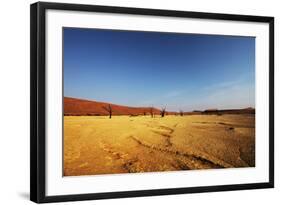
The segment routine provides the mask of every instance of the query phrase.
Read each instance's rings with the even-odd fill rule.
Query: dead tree
[[[146,116],[146,112],[144,112],[143,115]]]
[[[150,114],[153,119],[154,116],[153,107],[150,107]]]
[[[107,107],[105,106],[103,106],[103,110],[104,109],[108,112],[109,116],[110,120],[111,119],[112,113],[112,108],[110,104],[109,103]]]
[[[166,107],[165,107],[161,109],[160,113],[161,117],[164,117],[166,113]]]
[[[181,109],[179,112],[180,116],[183,116],[184,113]]]

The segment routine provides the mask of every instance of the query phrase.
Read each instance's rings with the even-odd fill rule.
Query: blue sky
[[[166,106],[169,111],[182,109],[186,111],[214,108],[222,109],[233,108],[255,107],[255,38],[253,37],[189,34],[131,31],[124,31],[92,29],[64,28],[64,96],[80,98],[131,106],[150,106],[161,107]]]

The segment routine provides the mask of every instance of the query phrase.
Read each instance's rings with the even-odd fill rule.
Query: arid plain
[[[167,171],[241,167],[251,167],[255,166],[255,114],[238,114],[204,115],[201,114],[197,115],[186,115],[182,116],[168,115],[164,117],[157,115],[153,118],[149,115],[127,116],[113,116],[110,120],[108,116],[64,116],[64,176],[128,173]]]

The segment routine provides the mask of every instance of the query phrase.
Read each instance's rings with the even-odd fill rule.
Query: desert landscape
[[[72,98],[64,98],[64,165],[63,172],[64,176],[130,173],[167,171],[223,168],[246,167],[255,167],[255,110],[251,108],[231,110],[218,110],[214,109],[202,111],[190,112],[165,112],[163,117],[163,109],[144,107],[137,108]],[[109,104],[112,111],[112,116],[109,116]]]
[[[169,32],[83,28],[64,27],[63,32],[63,147],[63,176],[75,176],[153,172],[233,168],[255,167],[255,83],[255,38],[250,36],[209,35],[205,34]]]

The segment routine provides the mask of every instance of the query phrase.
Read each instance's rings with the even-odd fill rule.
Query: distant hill
[[[150,107],[132,107],[114,104],[105,102],[100,102],[89,100],[78,99],[76,98],[64,97],[64,115],[72,115],[76,116],[83,115],[108,115],[108,113],[105,108],[106,107],[107,108],[109,104],[111,105],[112,109],[112,114],[115,115],[150,115]],[[155,108],[153,108],[153,113],[156,114],[160,114],[160,110]]]
[[[255,109],[253,108],[246,108],[242,109],[226,109],[222,110],[214,109],[209,109],[202,112],[204,114],[255,114]]]
[[[112,108],[112,115],[150,115],[151,107],[132,107],[114,104],[106,102],[101,102],[89,100],[80,99],[68,97],[64,97],[64,115],[77,116],[83,116],[87,115],[100,116],[108,115],[106,109],[110,104]],[[209,109],[202,111],[197,110],[190,112],[184,112],[184,115],[191,115],[214,114],[218,114],[216,115],[225,114],[255,114],[255,108],[246,108],[244,109],[227,109],[223,110],[213,109]],[[160,110],[156,108],[153,108],[153,114],[160,115]],[[180,113],[174,112],[166,112],[166,114],[171,115],[177,115]]]
[[[194,110],[196,111],[190,112],[185,112],[186,116],[188,114],[194,115],[195,114],[255,114],[255,109],[251,107],[247,107],[249,108],[237,109],[221,109],[223,110],[215,109],[209,109],[202,111]]]

